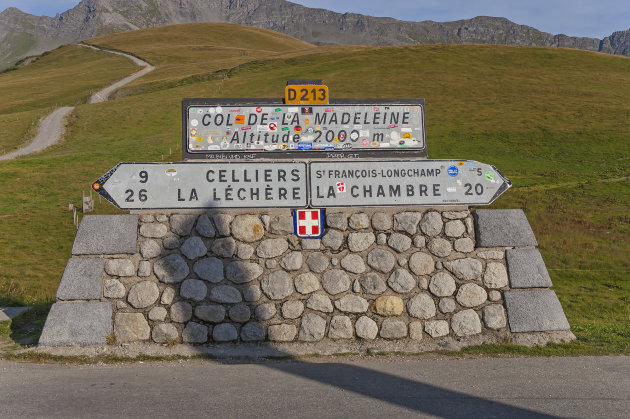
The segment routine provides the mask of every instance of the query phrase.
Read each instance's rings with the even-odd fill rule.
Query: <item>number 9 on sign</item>
[[[329,96],[328,87],[324,85],[287,85],[285,91],[285,104],[328,104]]]

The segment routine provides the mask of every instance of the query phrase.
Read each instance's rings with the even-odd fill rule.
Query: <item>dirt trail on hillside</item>
[[[74,107],[63,107],[54,110],[52,113],[41,120],[38,127],[38,133],[33,141],[19,149],[4,155],[0,155],[0,161],[9,160],[26,155],[41,151],[51,146],[60,141],[65,131],[64,120],[74,109]],[[112,51],[99,48],[90,45],[80,44],[78,45],[108,53],[124,56],[129,59],[136,65],[145,67],[144,69],[113,84],[92,95],[88,103],[93,104],[107,101],[112,92],[121,87],[154,70],[155,67],[144,61],[131,55],[116,51]]]

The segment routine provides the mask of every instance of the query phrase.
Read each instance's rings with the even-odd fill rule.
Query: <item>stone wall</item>
[[[84,217],[57,293],[58,302],[52,308],[40,341],[40,346],[118,344],[131,343],[210,345],[230,343],[268,345],[285,348],[302,343],[302,352],[331,352],[372,347],[415,351],[501,341],[527,334],[530,343],[534,332],[566,331],[570,328],[554,292],[529,224],[521,210],[480,210],[474,216],[468,209],[449,210],[327,210],[326,232],[322,239],[299,239],[294,235],[290,211],[261,213],[210,212]],[[536,344],[555,339],[548,334],[533,339]],[[559,335],[565,341],[570,332]]]

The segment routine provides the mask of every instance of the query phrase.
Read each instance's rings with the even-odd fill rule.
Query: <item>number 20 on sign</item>
[[[285,104],[328,104],[329,98],[329,94],[328,87],[324,85],[287,85],[285,89]]]

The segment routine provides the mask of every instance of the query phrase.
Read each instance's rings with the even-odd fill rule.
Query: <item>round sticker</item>
[[[218,113],[222,113],[223,111],[222,107],[220,106],[219,105],[216,109],[217,114]]]
[[[191,126],[195,127],[198,126],[198,120],[196,119],[192,119],[190,122]]]
[[[346,140],[345,139],[345,133],[341,132],[343,133],[339,133],[338,137],[340,141]]]
[[[275,123],[270,123],[269,126],[269,130],[272,131],[276,131],[277,129],[277,124]]]
[[[299,133],[303,132],[302,131],[302,127],[298,125],[294,127],[294,132]]]
[[[260,107],[256,107],[256,111],[257,113],[261,113],[262,112],[262,108]]]
[[[361,141],[361,145],[364,146],[368,146],[369,144],[369,140],[366,138],[362,138]]]
[[[448,175],[452,177],[456,177],[458,175],[459,171],[458,167],[453,165],[451,166],[449,166],[447,170]]]
[[[351,140],[356,141],[358,139],[359,135],[359,133],[355,131],[354,131],[352,132],[351,132],[350,136]]]
[[[485,178],[490,181],[494,180],[494,176],[495,176],[493,172],[489,171],[488,170],[485,174]]]
[[[216,109],[214,108],[209,108],[208,112],[211,114],[214,114],[216,111]]]

